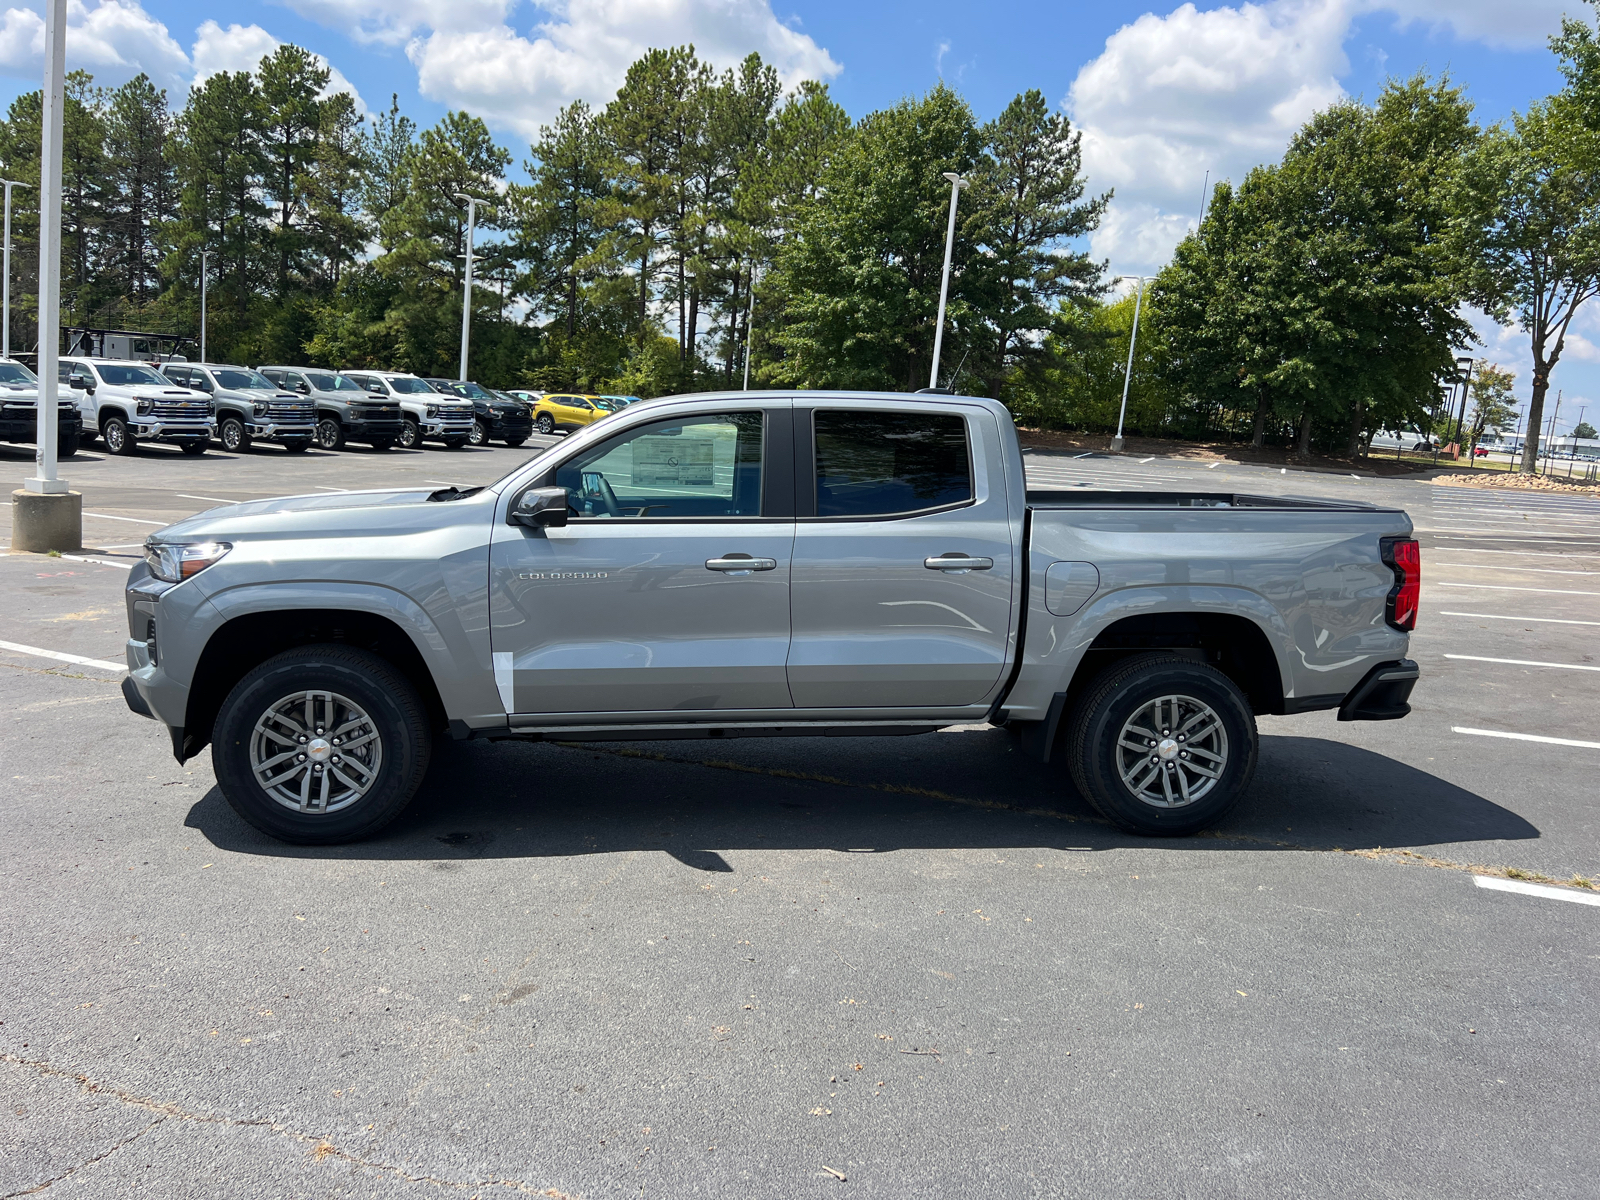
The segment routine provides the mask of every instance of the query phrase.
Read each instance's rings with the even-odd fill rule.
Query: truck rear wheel
[[[1077,788],[1104,817],[1125,830],[1149,836],[1184,836],[1219,822],[1238,801],[1251,780],[1257,759],[1258,735],[1250,704],[1234,682],[1215,668],[1169,654],[1152,653],[1121,660],[1096,677],[1073,708],[1067,729],[1069,766]]]
[[[387,662],[365,651],[324,644],[282,652],[250,672],[233,688],[218,713],[213,737],[213,766],[224,797],[244,820],[275,839],[296,844],[334,844],[368,837],[397,816],[412,799],[426,772],[431,751],[431,736],[424,706],[411,684]]]

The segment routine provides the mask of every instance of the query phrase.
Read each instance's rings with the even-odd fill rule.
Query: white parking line
[[[1564,888],[1559,888],[1490,876],[1473,875],[1474,882],[1477,887],[1492,890],[1503,891],[1588,905],[1600,906],[1600,895]]]
[[[1220,461],[1210,463],[1207,468],[1208,470],[1215,469],[1223,464]]]
[[[1488,737],[1600,750],[1600,742],[1583,741],[1503,731],[1487,730],[1468,727],[1452,727],[1452,731],[1459,734]]]
[[[1585,554],[1561,554],[1532,551],[1521,551],[1486,549],[1476,549],[1454,546],[1441,548],[1453,553],[1469,553],[1503,555],[1525,557],[1567,558],[1600,557],[1600,554],[1591,555]]]
[[[1572,570],[1541,568],[1526,568],[1515,566],[1505,566],[1489,563],[1464,563],[1435,561],[1432,565],[1439,567],[1454,567],[1511,571],[1523,573],[1536,573],[1566,575],[1579,575],[1583,576],[1600,575],[1600,571],[1592,570]]]
[[[125,665],[5,641],[0,641],[0,648],[17,653],[122,673],[127,669]]]
[[[323,490],[336,493],[347,493],[349,489],[338,488],[321,485],[313,485],[316,490]]]
[[[175,522],[159,522],[142,519],[130,518],[112,515],[89,512],[85,512],[83,516],[149,525],[162,528]]]
[[[1533,588],[1510,585],[1492,585],[1445,582],[1432,582],[1429,586],[1439,588],[1464,588],[1488,590],[1511,590],[1544,594],[1555,594],[1589,596],[1600,596],[1600,592],[1594,592],[1573,590]]]
[[[1600,666],[1590,665],[1555,663],[1529,660],[1520,660],[1453,654],[1443,654],[1445,659],[1537,667],[1561,669],[1571,669],[1589,671],[1600,671]]]
[[[1153,456],[1137,460],[1139,464],[1143,464],[1148,463],[1155,460]]]
[[[1589,621],[1566,619],[1540,618],[1505,615],[1460,612],[1440,610],[1438,615],[1484,619],[1492,619],[1591,626],[1600,626],[1600,621]]]
[[[231,504],[240,503],[237,501],[207,496],[184,494],[175,494],[180,498],[185,498],[218,503],[223,504]]]
[[[82,556],[78,556],[62,553],[61,558],[66,561],[80,562],[98,565],[102,565],[124,569],[131,570],[134,564],[133,562]]]

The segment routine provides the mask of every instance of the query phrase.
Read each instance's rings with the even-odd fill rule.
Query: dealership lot
[[[4,877],[10,920],[0,984],[0,1195],[156,1195],[1176,1196],[1592,1194],[1598,894],[1490,889],[1466,867],[1493,866],[1497,885],[1599,876],[1600,501],[1177,460],[1030,454],[1036,486],[1257,491],[1364,499],[1409,510],[1424,546],[1424,594],[1413,654],[1424,671],[1405,722],[1339,725],[1330,713],[1263,719],[1263,757],[1250,796],[1215,835],[1170,844],[1124,837],[1096,819],[1058,769],[1025,760],[1004,731],[965,728],[917,738],[588,745],[443,744],[415,806],[373,843],[296,849],[265,840],[236,818],[212,786],[208,756],[179,767],[159,729],[122,706],[122,583],[146,533],[212,504],[303,491],[491,481],[530,454],[507,449],[183,456],[160,446],[125,461],[86,451],[62,471],[84,493],[86,553],[70,557],[0,556],[0,668],[7,676]],[[0,447],[0,477],[16,488],[32,460]]]

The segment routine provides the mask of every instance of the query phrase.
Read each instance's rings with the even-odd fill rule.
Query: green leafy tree
[[[320,94],[327,86],[332,74],[312,53],[292,44],[283,44],[261,60],[257,73],[259,92],[261,153],[267,164],[263,180],[274,211],[273,250],[276,261],[276,284],[279,301],[287,297],[292,276],[306,274],[308,188],[311,172],[319,157],[323,118]]]
[[[1572,434],[1574,438],[1594,440],[1598,437],[1595,427],[1586,421],[1583,421],[1574,427]]]
[[[1485,360],[1480,360],[1474,364],[1468,387],[1472,421],[1467,439],[1471,448],[1476,447],[1487,429],[1503,429],[1513,424],[1516,418],[1516,402],[1513,392],[1515,374]]]
[[[510,188],[506,201],[518,225],[518,247],[528,268],[522,291],[544,311],[561,314],[565,335],[571,339],[577,335],[584,280],[600,267],[594,258],[603,237],[600,211],[609,194],[606,149],[592,109],[581,99],[561,110],[554,125],[541,127],[539,141],[531,147],[532,159],[524,165],[532,183]]]
[[[168,153],[174,124],[165,93],[142,73],[109,94],[105,107],[104,260],[108,278],[136,312],[153,301],[161,290],[159,230],[174,217],[177,199],[173,168]]]

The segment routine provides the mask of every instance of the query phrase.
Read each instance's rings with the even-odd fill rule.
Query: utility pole
[[[1125,444],[1123,435],[1125,415],[1136,345],[1143,291],[1147,277],[1137,276],[1138,286],[1136,293],[1136,303],[1131,335],[1129,352],[1124,382],[1117,432],[1111,444],[1111,452],[1120,452]]]
[[[42,95],[38,315],[38,393],[36,405],[36,475],[25,480],[23,489],[13,493],[13,549],[33,552],[77,550],[82,546],[81,493],[72,492],[58,473],[61,208],[62,153],[67,0],[49,0],[45,8],[45,66]]]
[[[1197,220],[1197,226],[1196,233],[1197,237],[1202,226],[1207,205],[1208,197],[1207,189],[1209,184],[1209,169],[1207,169],[1203,182],[1200,210],[1199,216]]]
[[[951,182],[951,194],[945,251],[929,385],[930,389],[937,388],[939,365],[942,347],[943,324],[947,301],[948,287],[952,263],[953,241],[956,226],[958,197],[961,189],[969,182],[956,172],[944,172],[943,177]]]
[[[477,198],[462,193],[455,193],[453,197],[464,202],[468,205],[464,282],[459,372],[459,381],[467,382],[470,330],[471,302],[473,280],[475,216]]]
[[[11,238],[11,197],[13,187],[32,187],[24,182],[3,180],[4,198],[3,268],[4,272],[3,295],[0,299],[0,323],[4,324],[0,332],[0,359],[10,360],[10,332]]]
[[[201,250],[200,291],[200,359],[202,363],[208,361],[207,356],[207,267],[208,251]]]
[[[754,265],[752,265],[747,309],[746,334],[743,370],[743,390],[748,392],[749,388],[751,348],[753,333],[753,317],[754,295],[756,276]]]
[[[1552,456],[1551,442],[1553,441],[1556,424],[1563,393],[1563,389],[1558,389],[1558,395],[1556,404],[1550,420],[1549,430],[1545,438],[1544,456],[1548,461]]]

